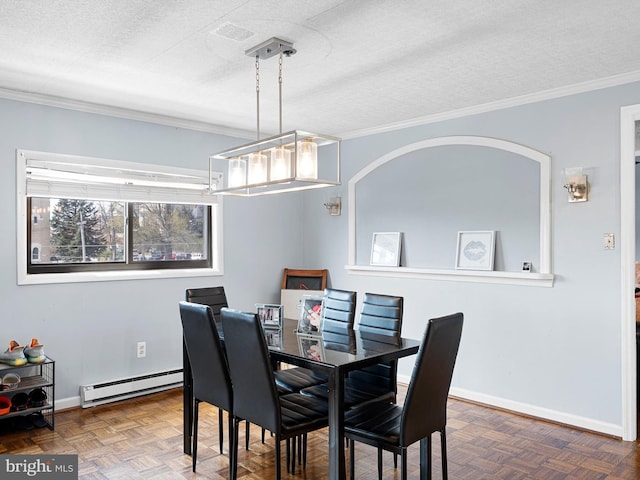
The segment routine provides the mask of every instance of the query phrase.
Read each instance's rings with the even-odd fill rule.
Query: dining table
[[[320,336],[314,338],[296,333],[297,320],[284,318],[280,330],[265,330],[270,356],[274,364],[283,364],[303,367],[326,373],[328,377],[329,392],[328,399],[328,432],[329,464],[328,477],[332,480],[346,480],[344,437],[344,379],[350,371],[357,370],[370,365],[389,362],[418,353],[420,340],[402,338],[395,344],[383,343],[364,338],[356,328],[352,343],[338,350],[324,346]],[[183,345],[183,373],[184,377],[183,394],[183,427],[184,453],[191,455],[193,410],[193,389],[190,364],[186,350]],[[221,339],[224,343],[224,335],[220,322],[216,321]],[[316,348],[310,350],[309,345],[314,343]]]

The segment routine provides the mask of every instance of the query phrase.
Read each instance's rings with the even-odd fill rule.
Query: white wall
[[[457,311],[465,312],[465,322],[462,343],[453,383],[453,390],[468,397],[585,427],[621,435],[621,304],[620,255],[618,250],[603,250],[603,233],[620,233],[619,122],[620,106],[640,103],[640,85],[636,83],[477,115],[343,141],[343,187],[334,188],[332,194],[342,193],[343,202],[347,201],[346,182],[363,167],[397,148],[430,138],[452,135],[469,135],[493,137],[521,144],[552,156],[552,264],[556,282],[552,288],[365,276],[347,273],[347,216],[331,217],[323,212],[322,201],[329,193],[313,192],[307,194],[305,213],[305,263],[308,268],[329,268],[332,287],[368,292],[395,294],[405,296],[404,335],[419,339],[428,318]],[[589,167],[590,202],[573,204],[567,203],[562,169],[577,166]],[[409,376],[412,362],[404,361],[399,374]]]
[[[301,217],[300,193],[261,199],[225,198],[224,203],[224,276],[214,277],[23,286],[16,285],[16,195],[15,150],[19,148],[176,166],[207,170],[209,154],[246,141],[211,134],[104,116],[0,99],[0,200],[3,207],[0,213],[3,233],[0,237],[0,349],[4,350],[12,338],[25,345],[34,336],[44,343],[46,353],[56,360],[56,398],[63,406],[77,402],[80,385],[182,366],[181,332],[177,302],[183,299],[185,288],[224,285],[231,307],[253,310],[255,302],[273,302],[279,299],[283,267],[300,268],[302,257],[302,227],[297,219]],[[135,352],[136,341],[147,341],[147,358],[137,360]]]

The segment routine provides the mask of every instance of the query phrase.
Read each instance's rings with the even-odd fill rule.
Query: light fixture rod
[[[293,55],[297,52],[292,43],[272,36],[272,38],[261,43],[249,49],[245,50],[245,54],[248,56],[254,57],[258,56],[263,59],[266,59],[279,54],[281,49],[284,55],[289,56]]]
[[[282,97],[283,75],[283,53],[282,46],[280,46],[279,63],[279,76],[278,80],[279,88],[279,133],[282,134]]]
[[[260,57],[256,55],[255,59],[256,79],[256,132],[257,140],[260,140],[260,90],[259,73],[260,75],[259,66],[259,59]]]

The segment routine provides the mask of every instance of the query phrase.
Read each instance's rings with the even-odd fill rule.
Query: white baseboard
[[[80,396],[70,397],[62,399],[55,399],[55,410],[63,410],[78,407],[81,405],[81,399]]]
[[[451,396],[479,403],[491,407],[495,407],[513,412],[567,425],[587,430],[617,437],[623,438],[623,430],[622,426],[601,421],[568,413],[502,398],[460,388],[455,387],[451,387],[449,392]],[[408,386],[410,377],[405,375],[398,375],[398,382]]]
[[[460,388],[451,387],[450,391],[450,395],[456,397],[530,416],[596,432],[617,437],[622,438],[623,431],[622,426],[572,414],[507,399],[484,394]]]

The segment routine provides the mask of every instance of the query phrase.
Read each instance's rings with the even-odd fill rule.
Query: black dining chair
[[[191,288],[185,290],[185,301],[193,303],[208,305],[211,309],[215,319],[218,323],[221,308],[228,307],[227,297],[223,286],[217,286],[215,287]]]
[[[373,402],[364,404],[347,411],[345,415],[345,435],[350,441],[350,479],[354,480],[355,458],[355,442],[361,442],[399,454],[401,458],[401,480],[407,480],[407,449],[411,445],[420,440],[420,479],[431,478],[431,434],[440,431],[441,440],[442,472],[444,480],[448,479],[446,448],[446,408],[448,395],[462,332],[463,313],[456,314],[429,320],[414,366],[403,406],[387,402]],[[382,479],[382,463],[380,453],[378,459],[378,478]]]
[[[369,293],[365,293],[362,306],[358,325],[362,348],[372,350],[380,349],[389,344],[396,345],[400,344],[403,313],[403,297]],[[345,394],[344,394],[346,408],[372,401],[388,401],[395,402],[397,391],[397,362],[393,361],[374,365],[350,372],[344,382]],[[301,393],[327,399],[328,395],[328,383],[324,383],[304,388]]]
[[[233,468],[234,464],[233,435],[233,392],[226,357],[220,340],[212,311],[210,306],[181,301],[179,307],[183,331],[183,337],[192,371],[193,385],[194,409],[193,421],[192,470],[196,471],[198,436],[198,427],[199,403],[205,402],[218,407],[220,412],[226,410],[229,414],[229,430],[230,446],[229,450],[230,464],[230,478],[235,478]],[[219,420],[219,440],[221,454],[223,446],[223,422]]]
[[[206,305],[211,308],[216,324],[220,324],[220,310],[225,307],[228,307],[228,304],[224,286],[217,286],[213,287],[206,287],[185,289],[185,300],[188,302]],[[218,417],[220,427],[220,447],[222,453],[223,435],[223,410],[219,408]],[[250,438],[250,425],[247,421],[245,432],[245,449],[249,450]]]
[[[234,397],[234,418],[243,418],[272,432],[275,438],[276,472],[276,480],[281,480],[281,441],[294,438],[328,425],[328,406],[326,402],[296,393],[279,394],[277,388],[266,342],[258,316],[254,314],[223,308],[221,314]],[[235,450],[237,448],[238,421],[234,425]],[[290,456],[289,445],[287,442],[287,460]]]
[[[325,347],[343,350],[350,348],[354,341],[353,325],[355,317],[356,299],[357,292],[326,288],[324,292],[321,316],[321,322],[320,331]],[[280,389],[290,393],[297,392],[305,388],[327,382],[328,378],[326,374],[301,367],[295,367],[275,371],[275,380]]]

